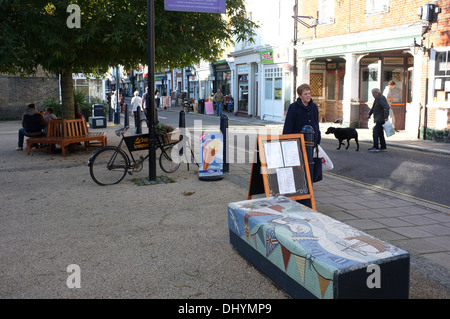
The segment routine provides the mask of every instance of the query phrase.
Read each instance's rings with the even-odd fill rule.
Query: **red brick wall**
[[[420,21],[417,15],[417,9],[427,3],[435,3],[442,7],[448,4],[449,0],[443,0],[435,2],[424,0],[393,0],[389,1],[389,13],[370,15],[365,14],[367,0],[335,0],[335,23],[330,25],[320,25],[316,28],[316,38],[335,36],[377,29],[387,28],[396,26],[416,23]],[[317,20],[318,15],[318,0],[312,1],[303,1],[299,0],[299,15],[304,16],[311,16]],[[305,38],[314,34],[314,28],[309,29],[299,25],[299,37]]]

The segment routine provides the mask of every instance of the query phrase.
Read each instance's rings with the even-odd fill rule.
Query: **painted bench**
[[[59,145],[62,150],[62,155],[66,156],[66,147],[71,144],[84,142],[85,150],[87,150],[93,144],[98,144],[103,147],[107,145],[107,139],[106,132],[89,132],[85,119],[75,119],[71,120],[61,119],[50,119],[48,125],[47,136],[31,137],[27,139],[27,152],[29,156],[32,151],[46,150],[50,151],[53,145]],[[32,145],[36,145],[38,146],[32,149]]]
[[[230,242],[237,251],[293,298],[315,298],[332,299],[355,298],[409,298],[409,253],[350,226],[311,209],[283,196],[278,196],[231,203],[228,206],[228,215]]]

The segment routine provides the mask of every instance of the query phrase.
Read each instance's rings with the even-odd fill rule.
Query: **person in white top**
[[[386,98],[390,107],[389,115],[389,119],[394,127],[395,129],[395,116],[392,107],[392,102],[400,102],[401,91],[397,88],[396,87],[396,83],[392,80],[390,80],[385,88],[383,92],[383,94]]]
[[[140,92],[136,91],[134,92],[134,96],[131,101],[132,111],[134,115],[135,125],[136,128],[138,126],[137,119],[137,109],[139,106],[141,111],[142,112],[142,99],[139,95],[139,93]],[[141,115],[143,114],[141,113]],[[142,115],[141,117],[142,119]]]

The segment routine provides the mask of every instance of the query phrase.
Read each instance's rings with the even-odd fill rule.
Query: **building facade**
[[[299,24],[294,48],[296,56],[297,78],[298,83],[308,82],[311,86],[313,98],[319,106],[320,120],[328,122],[343,119],[344,126],[361,127],[368,127],[367,114],[373,103],[371,90],[376,87],[384,91],[389,81],[393,80],[396,84],[397,95],[391,106],[395,115],[395,127],[399,130],[404,130],[412,137],[422,137],[427,130],[445,130],[449,128],[448,117],[450,88],[448,80],[448,54],[449,10],[450,4],[449,0],[433,1],[367,0],[351,1],[319,0],[317,1],[298,1],[296,14]]]
[[[49,74],[45,73],[40,67],[34,76],[24,76],[24,77],[7,74],[0,74],[0,119],[4,120],[21,119],[29,103],[34,103],[39,110],[44,110],[44,102],[51,100],[60,101],[59,78],[57,75]]]
[[[282,122],[288,107],[294,98],[292,88],[294,71],[293,67],[294,61],[292,41],[294,36],[294,24],[293,14],[294,0],[281,0],[263,1],[247,0],[246,4],[247,16],[261,27],[256,30],[255,42],[245,41],[237,42],[234,49],[229,56],[231,60],[232,89],[231,93],[235,101],[235,114],[250,117],[254,116],[262,119]]]

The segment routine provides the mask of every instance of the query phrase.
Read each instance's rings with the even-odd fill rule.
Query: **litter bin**
[[[205,100],[203,99],[199,99],[198,102],[197,109],[198,113],[203,114],[204,114],[205,102]]]
[[[89,119],[89,123],[91,128],[106,128],[106,118],[104,115],[105,113],[103,104],[94,104],[92,107],[92,115]]]
[[[93,117],[100,116],[105,116],[104,108],[103,104],[94,104],[92,107]]]

